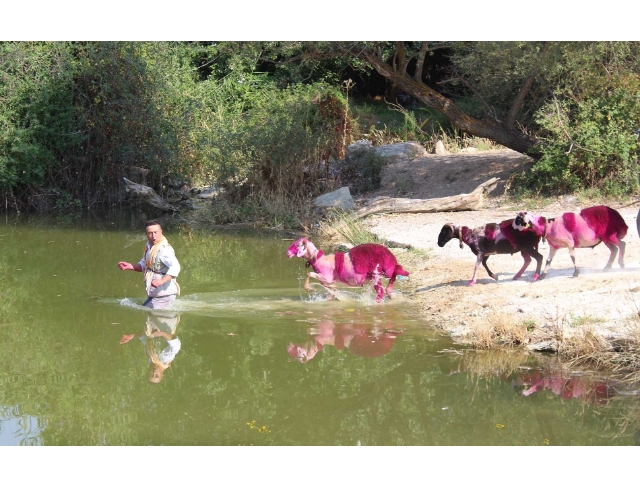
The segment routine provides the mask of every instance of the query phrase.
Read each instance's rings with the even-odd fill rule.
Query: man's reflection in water
[[[383,356],[392,348],[396,338],[402,332],[395,331],[386,325],[354,324],[337,324],[328,320],[317,324],[309,330],[309,340],[299,344],[290,343],[287,348],[289,355],[296,360],[302,363],[307,363],[325,346],[329,345],[334,347],[338,350],[349,349],[350,353],[357,356],[370,358]]]
[[[148,358],[147,379],[152,383],[160,383],[163,378],[164,372],[170,365],[181,348],[181,344],[180,340],[175,333],[180,319],[180,315],[174,312],[162,311],[153,311],[148,314],[145,325],[144,331],[133,334],[126,334],[122,336],[119,343],[124,344],[130,341],[134,338],[139,338],[143,344]]]

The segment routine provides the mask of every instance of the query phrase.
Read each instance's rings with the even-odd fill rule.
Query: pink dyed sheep
[[[294,242],[286,251],[289,258],[298,257],[303,258],[307,261],[306,266],[311,266],[314,272],[309,272],[303,288],[308,291],[312,290],[309,284],[310,278],[318,279],[322,285],[331,288],[334,283],[338,281],[351,286],[361,286],[367,281],[371,280],[377,295],[376,302],[383,301],[385,290],[380,282],[382,276],[389,279],[386,289],[386,294],[390,297],[396,277],[410,275],[398,263],[393,253],[383,245],[370,243],[358,245],[346,252],[337,252],[333,254],[325,254],[307,239],[303,237]]]
[[[624,269],[624,255],[626,243],[621,240],[626,236],[628,228],[621,215],[615,210],[606,206],[595,206],[584,209],[578,213],[569,212],[565,213],[559,218],[547,219],[529,212],[520,212],[513,222],[514,229],[531,229],[541,236],[543,240],[548,240],[550,247],[550,252],[543,272],[539,279],[543,279],[557,250],[561,248],[568,248],[575,268],[573,277],[578,277],[579,269],[576,263],[574,249],[588,247],[592,248],[602,242],[608,247],[611,253],[604,270],[610,270],[619,248],[618,264]]]
[[[481,263],[485,268],[492,279],[498,280],[498,277],[491,272],[487,264],[488,257],[495,254],[512,254],[520,252],[524,260],[522,268],[514,275],[513,280],[519,279],[530,264],[532,257],[536,259],[537,265],[533,279],[534,283],[539,277],[542,261],[542,256],[537,250],[540,237],[530,230],[522,231],[514,230],[512,224],[514,220],[510,219],[497,224],[492,222],[473,229],[466,226],[458,226],[447,222],[442,228],[438,238],[438,245],[442,247],[453,238],[459,238],[461,249],[465,242],[477,257],[473,275],[469,286],[475,285],[477,272]]]

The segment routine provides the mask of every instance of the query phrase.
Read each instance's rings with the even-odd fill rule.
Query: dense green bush
[[[209,102],[207,109],[211,114],[206,130],[199,131],[199,145],[206,154],[210,170],[217,183],[225,188],[230,197],[238,199],[257,193],[286,194],[293,200],[309,197],[332,187],[332,182],[327,173],[329,157],[342,157],[349,140],[349,119],[343,94],[337,89],[323,84],[301,85],[282,90],[263,76],[241,75],[227,78],[221,82],[211,80],[204,84]]]
[[[359,90],[350,80],[342,81],[347,69],[366,68],[351,55],[339,54],[333,43],[101,42],[0,42],[0,194],[15,206],[42,209],[66,209],[124,200],[122,177],[139,168],[147,170],[147,182],[164,196],[170,180],[224,187],[225,208],[235,208],[230,218],[272,218],[274,210],[280,222],[289,219],[283,208],[308,204],[309,198],[334,188],[337,174],[330,172],[330,160],[342,160],[347,145],[353,140],[365,137],[375,145],[413,139],[429,147],[442,138],[452,151],[473,143],[451,127],[445,116],[410,100],[405,108],[376,100],[356,102],[348,97]],[[442,89],[455,94],[455,103],[470,115],[504,120],[525,78],[531,81],[514,128],[526,131],[537,143],[534,148],[537,160],[531,172],[520,179],[520,188],[549,192],[568,192],[590,187],[610,196],[635,191],[638,185],[637,136],[633,133],[640,125],[640,42],[590,42],[496,43],[452,43],[451,74]],[[368,190],[379,184],[380,161],[372,160],[356,171]]]
[[[455,68],[462,76],[463,84],[474,87],[474,95],[490,118],[503,121],[512,107],[511,102],[525,85],[524,80],[532,81],[526,92],[516,127],[527,132],[536,142],[530,150],[536,161],[531,171],[516,182],[519,189],[550,193],[565,193],[588,188],[607,195],[618,195],[636,190],[638,185],[638,142],[634,131],[640,127],[640,100],[638,95],[640,84],[640,42],[476,42],[457,44],[453,58]],[[467,112],[478,116],[477,110]]]
[[[5,43],[0,45],[0,190],[9,190],[21,185],[42,185],[47,167],[61,150],[82,140],[74,129],[74,114],[71,102],[70,80],[67,67],[70,61],[68,54],[60,45]]]
[[[592,188],[609,195],[619,195],[632,192],[638,188],[638,137],[634,132],[640,125],[640,96],[637,78],[626,80],[624,85],[619,85],[596,95],[576,100],[566,96],[561,103],[553,99],[539,111],[536,118],[541,128],[540,141],[536,149],[540,157],[524,181],[527,186],[543,191],[566,193],[586,188]]]
[[[134,166],[150,170],[150,178],[160,188],[162,179],[175,175],[192,176],[202,161],[189,148],[190,133],[197,104],[192,100],[195,89],[195,75],[183,62],[183,46],[166,43],[66,42],[46,43],[0,42],[0,191],[12,195],[17,202],[38,208],[58,208],[64,200],[79,201],[86,206],[103,202],[118,202],[121,198],[122,177]]]
[[[204,80],[194,63],[202,53],[202,46],[185,43],[127,43],[123,42],[43,43],[0,42],[0,190],[20,204],[42,209],[59,208],[78,201],[87,206],[98,203],[113,203],[122,200],[122,179],[134,167],[148,170],[148,183],[161,193],[170,177],[198,184],[217,183],[227,188],[236,201],[256,193],[286,194],[295,199],[312,195],[333,185],[327,173],[329,157],[341,157],[351,137],[345,98],[340,90],[321,83],[281,88],[268,76],[251,73],[250,67],[229,56],[226,68],[216,67]],[[204,54],[210,55],[216,46],[207,46]]]

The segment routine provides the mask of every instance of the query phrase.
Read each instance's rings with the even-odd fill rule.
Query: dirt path
[[[554,259],[546,279],[532,284],[535,260],[518,282],[511,279],[524,262],[519,254],[491,256],[488,265],[499,278],[497,282],[489,278],[483,267],[479,268],[476,286],[468,286],[475,263],[475,257],[467,246],[460,250],[457,240],[452,240],[443,248],[438,247],[437,238],[441,228],[447,222],[473,227],[514,217],[518,210],[534,209],[503,205],[500,196],[504,190],[498,189],[492,193],[485,210],[447,213],[371,215],[364,222],[378,236],[426,251],[427,257],[418,257],[414,254],[397,252],[399,260],[412,275],[402,288],[411,299],[415,299],[426,316],[430,317],[453,336],[463,340],[478,327],[503,321],[516,322],[541,330],[561,330],[565,337],[588,329],[609,339],[632,335],[639,325],[640,295],[640,240],[636,227],[637,204],[624,209],[605,201],[581,203],[577,197],[561,198],[551,204],[538,208],[536,212],[548,217],[558,216],[566,211],[575,211],[594,204],[607,204],[619,210],[629,227],[625,259],[626,269],[620,270],[616,263],[610,272],[601,271],[609,258],[609,250],[602,244],[592,249],[576,249],[576,259],[581,273],[578,278],[572,278],[573,266],[567,249],[559,250]],[[433,156],[409,163],[387,166],[383,175],[383,186],[378,194],[400,195],[397,181],[405,181],[401,185],[405,196],[424,198],[447,196],[473,190],[477,185],[494,176],[499,176],[503,181],[526,165],[526,158],[512,151],[492,151],[488,153],[463,154],[452,156]],[[548,243],[541,243],[540,250],[544,258],[543,267],[549,252]],[[483,166],[483,177],[465,178],[465,175],[479,173],[477,163]]]

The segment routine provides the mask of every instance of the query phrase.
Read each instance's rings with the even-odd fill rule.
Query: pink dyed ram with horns
[[[383,301],[385,290],[379,281],[384,277],[389,279],[386,289],[386,293],[390,298],[397,275],[406,276],[410,274],[398,264],[396,258],[390,250],[381,244],[368,243],[355,246],[347,252],[337,252],[333,254],[325,254],[310,241],[303,237],[294,242],[287,250],[288,258],[299,257],[307,260],[306,267],[313,267],[313,272],[309,272],[303,288],[308,291],[312,291],[309,284],[310,278],[318,279],[322,285],[330,289],[336,281],[352,286],[361,286],[368,281],[372,281],[376,294],[376,302]]]
[[[619,212],[607,206],[593,206],[582,210],[578,213],[568,212],[557,218],[546,219],[531,212],[520,212],[513,222],[513,227],[517,229],[532,229],[538,235],[542,237],[543,241],[548,240],[550,247],[550,252],[540,279],[543,279],[557,250],[561,248],[568,248],[574,265],[574,277],[579,276],[579,269],[576,263],[574,248],[594,247],[603,241],[610,251],[610,257],[604,269],[605,271],[610,270],[619,248],[618,262],[620,267],[624,269],[624,256],[626,244],[622,239],[626,236],[628,227]]]

